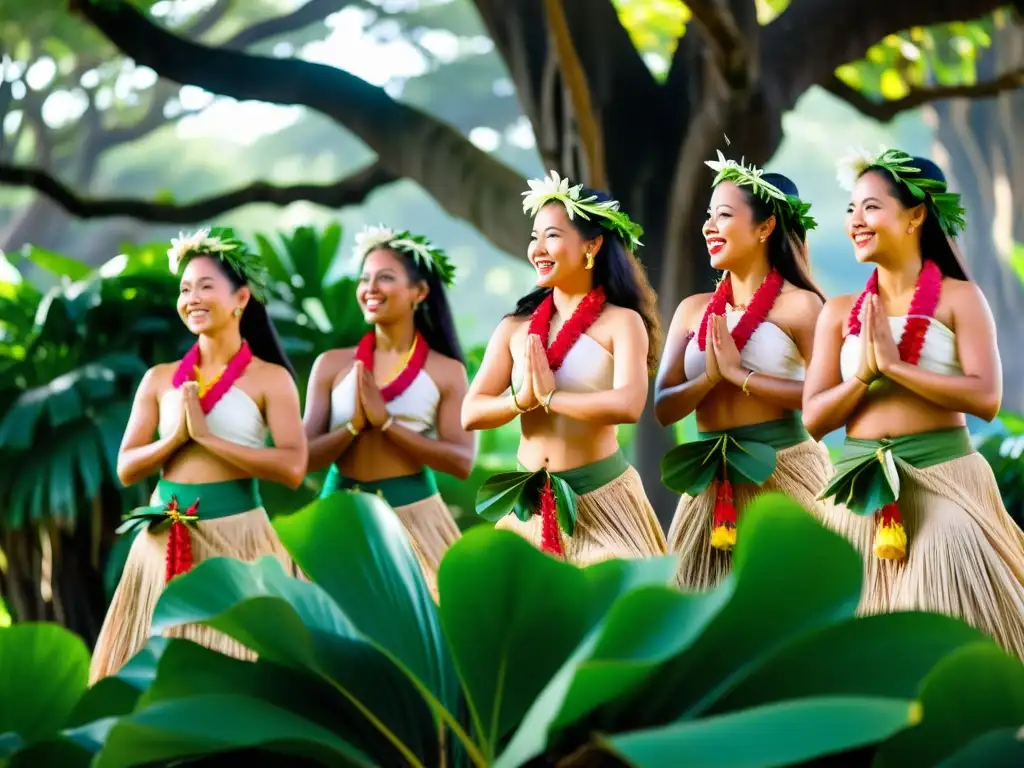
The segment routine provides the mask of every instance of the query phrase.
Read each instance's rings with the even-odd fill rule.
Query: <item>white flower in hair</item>
[[[373,250],[391,245],[397,236],[395,231],[382,225],[366,226],[361,232],[356,235],[353,253],[356,261],[360,262]]]
[[[862,148],[850,148],[847,153],[837,164],[837,180],[842,188],[851,191],[860,175],[888,150],[884,145],[879,147],[878,153],[873,154]]]
[[[390,241],[390,246],[396,249],[408,252],[412,254],[418,263],[427,266],[432,265],[434,260],[432,249],[428,243],[423,243],[407,238],[401,238]]]
[[[191,253],[209,253],[214,254],[235,249],[235,245],[223,242],[219,237],[210,237],[210,228],[203,228],[190,235],[180,232],[179,237],[171,239],[171,246],[167,252],[171,274],[177,274],[184,258]]]
[[[598,199],[593,196],[583,199],[580,196],[584,185],[580,184],[570,187],[568,178],[561,178],[556,171],[550,170],[547,176],[543,179],[532,179],[528,180],[529,191],[522,193],[524,197],[523,204],[524,213],[535,215],[542,208],[544,204],[552,200],[560,200],[564,205],[571,220],[577,212],[585,218],[589,218],[580,208],[580,203],[590,203]]]

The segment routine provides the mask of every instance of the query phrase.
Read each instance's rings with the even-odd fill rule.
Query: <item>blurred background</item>
[[[178,358],[191,342],[173,310],[175,281],[167,271],[167,239],[200,226],[231,226],[266,257],[275,283],[271,309],[303,381],[320,351],[353,344],[364,330],[355,303],[349,254],[356,231],[374,223],[422,232],[447,250],[459,271],[452,301],[472,376],[495,324],[534,283],[525,256],[529,225],[519,205],[525,180],[551,169],[609,191],[648,230],[640,253],[669,318],[678,300],[714,281],[698,234],[711,175],[701,163],[718,149],[794,178],[820,225],[810,238],[815,275],[829,295],[860,290],[869,272],[853,260],[843,225],[847,196],[835,181],[835,162],[851,147],[897,146],[940,162],[969,212],[963,251],[996,316],[1005,371],[1004,415],[994,424],[971,423],[979,444],[997,471],[1008,509],[1023,520],[1024,359],[1014,347],[1024,314],[1024,162],[1019,126],[1024,120],[1024,35],[1017,6],[985,0],[924,4],[907,0],[866,4],[841,0],[733,0],[717,4],[654,0],[167,0],[156,2],[0,1],[0,620],[57,620],[93,642],[123,555],[112,533],[121,514],[147,499],[152,486],[120,487],[114,473],[116,453],[138,379],[151,364]],[[620,436],[665,521],[675,505],[658,480],[657,458],[693,430],[691,421],[662,431],[647,417]],[[479,465],[468,483],[442,477],[443,492],[464,525],[472,525],[475,489],[486,474],[513,465],[518,429],[513,425],[481,435]],[[316,496],[321,478],[312,475],[302,490],[264,489],[271,514],[292,512]]]

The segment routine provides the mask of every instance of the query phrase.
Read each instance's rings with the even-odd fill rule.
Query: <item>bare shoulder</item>
[[[448,385],[464,382],[467,376],[465,365],[458,360],[431,349],[425,364],[428,373],[437,383]]]
[[[491,342],[500,341],[508,342],[519,333],[525,334],[530,320],[529,316],[510,316],[502,318],[491,337]]]
[[[601,320],[615,332],[624,332],[630,334],[640,333],[646,335],[646,328],[640,314],[634,310],[616,305],[608,304],[605,308]]]
[[[312,376],[319,378],[324,377],[333,379],[341,370],[351,365],[354,359],[356,350],[354,347],[327,350],[319,355],[313,363]]]
[[[673,323],[679,322],[683,322],[687,328],[691,329],[700,321],[710,302],[713,294],[709,292],[707,293],[700,293],[689,296],[682,301],[677,307],[673,317]]]
[[[831,324],[840,325],[845,322],[853,308],[859,294],[846,294],[832,298],[825,302],[822,308],[819,321]]]
[[[172,386],[174,374],[178,367],[178,362],[156,364],[147,370],[139,384],[138,392],[159,395]]]
[[[291,390],[295,388],[296,384],[289,371],[281,365],[271,363],[255,357],[250,365],[253,376],[263,385],[264,392],[279,392],[283,390]]]
[[[812,291],[788,285],[779,296],[778,301],[787,312],[794,314],[812,313],[816,314],[821,310],[825,303],[820,296]]]
[[[962,280],[947,277],[943,279],[941,288],[943,296],[948,297],[958,303],[968,303],[972,304],[981,303],[988,304],[983,293],[978,285],[972,281]]]

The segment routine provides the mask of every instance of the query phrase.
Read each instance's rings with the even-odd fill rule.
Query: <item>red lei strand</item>
[[[390,402],[406,391],[423,369],[430,352],[430,347],[421,333],[417,332],[413,342],[414,348],[408,363],[398,375],[380,390],[384,402]],[[369,331],[360,341],[356,349],[355,359],[360,361],[368,371],[373,372],[376,341],[375,332]]]
[[[590,328],[600,315],[606,303],[606,295],[603,287],[599,286],[586,295],[571,316],[561,328],[552,342],[548,345],[551,323],[555,309],[553,295],[549,294],[532,314],[528,330],[529,334],[539,336],[546,350],[549,366],[553,372],[560,368],[569,352],[583,334]]]
[[[193,556],[190,533],[188,523],[198,519],[199,500],[197,499],[183,514],[179,508],[177,498],[173,496],[164,510],[171,522],[168,534],[165,559],[165,579],[168,583],[173,577],[187,572],[193,567]]]
[[[773,268],[755,292],[741,319],[730,333],[739,351],[743,349],[759,326],[764,322],[782,290],[785,281],[781,274]],[[706,350],[710,317],[716,315],[724,315],[728,306],[732,304],[733,298],[730,275],[726,275],[716,289],[703,315],[697,336],[698,346],[701,351]]]
[[[545,483],[540,495],[540,512],[542,520],[542,533],[541,550],[554,555],[564,555],[561,539],[561,533],[557,517],[557,503],[549,474],[545,479]]]
[[[224,370],[211,387],[200,396],[200,404],[204,413],[208,414],[221,399],[241,377],[253,358],[251,350],[247,342],[243,339],[240,349],[230,360]],[[196,369],[200,363],[200,344],[196,343],[183,358],[175,371],[172,381],[173,388],[180,388],[185,382],[196,380]]]
[[[925,337],[941,296],[942,274],[940,269],[933,261],[925,260],[918,278],[907,314],[907,320],[898,345],[902,361],[916,365],[919,361]],[[878,273],[876,269],[852,308],[848,321],[848,335],[859,336],[862,329],[862,311],[864,303],[868,296],[878,294]]]

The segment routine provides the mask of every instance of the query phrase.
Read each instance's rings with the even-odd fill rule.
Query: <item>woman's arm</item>
[[[129,420],[123,437],[118,456],[117,469],[118,478],[125,487],[130,486],[162,469],[177,450],[184,446],[189,440],[183,406],[179,411],[179,427],[172,433],[154,441],[153,436],[157,432],[159,420],[159,387],[157,369],[153,368],[145,374],[136,392]]]
[[[943,289],[956,285],[953,306],[957,353],[963,371],[963,375],[951,375],[932,372],[898,360],[888,362],[883,368],[880,361],[881,373],[899,385],[942,408],[973,415],[989,422],[997,416],[1001,404],[1002,390],[1002,374],[996,339],[996,329],[989,305],[978,287],[973,283],[954,283],[948,280]]]
[[[843,340],[842,333],[850,308],[849,296],[826,302],[817,320],[812,352],[804,383],[802,418],[806,428],[815,440],[819,440],[829,433],[845,425],[868,391],[868,382],[858,376],[843,382],[840,369],[840,358]],[[872,342],[862,330],[861,342],[863,350],[869,348]]]
[[[437,439],[431,439],[396,422],[384,433],[389,440],[425,466],[464,480],[471,474],[476,452],[474,436],[463,428],[460,415],[468,384],[465,368],[454,361],[445,371],[446,382],[442,391],[437,416]]]
[[[555,391],[549,401],[549,411],[575,420],[601,424],[624,424],[637,422],[645,406],[649,385],[647,364],[648,344],[647,332],[640,315],[634,312],[623,312],[621,321],[617,319],[612,325],[613,361],[613,389],[604,391],[583,393]]]
[[[336,462],[341,455],[347,451],[355,441],[356,437],[346,427],[328,431],[331,405],[331,390],[334,378],[335,368],[330,358],[338,352],[325,352],[318,356],[313,366],[307,388],[306,409],[303,418],[303,424],[308,444],[308,461],[307,472],[314,472],[323,469]],[[356,411],[362,410],[357,401]]]
[[[237,444],[207,432],[195,440],[203,447],[255,478],[281,483],[293,489],[297,488],[305,478],[308,458],[308,449],[302,423],[298,394],[295,384],[286,370],[278,366],[268,365],[262,378],[266,383],[265,396],[267,425],[274,442],[274,447],[254,448]]]
[[[746,380],[746,391],[752,396],[788,410],[801,410],[803,403],[804,381],[773,376],[759,372],[753,373],[747,369],[740,369],[739,375],[732,376],[723,369],[723,376],[734,385],[741,388]],[[796,318],[796,322],[790,325],[792,336],[802,359],[808,362],[812,357],[816,324],[824,304],[817,295],[807,291],[793,291],[788,298],[789,304],[786,311]]]
[[[707,303],[708,295],[695,295],[684,300],[677,308],[670,325],[655,382],[655,416],[661,425],[666,426],[676,423],[694,411],[705,397],[716,385],[705,372],[691,381],[686,380],[684,366],[685,352],[688,345],[687,338],[689,334],[687,318],[695,315],[699,305]],[[691,343],[697,343],[691,338]]]
[[[493,429],[511,422],[519,413],[512,396],[504,394],[511,380],[513,362],[509,343],[517,322],[512,318],[504,318],[488,343],[480,369],[470,385],[462,404],[461,419],[463,429],[471,431]]]

